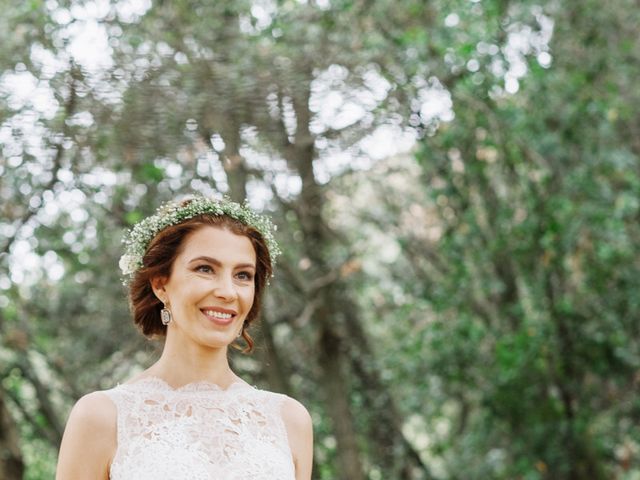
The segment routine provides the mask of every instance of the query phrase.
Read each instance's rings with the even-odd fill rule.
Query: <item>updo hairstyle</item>
[[[253,348],[254,342],[248,332],[248,327],[259,315],[264,287],[272,272],[272,262],[266,242],[258,230],[226,215],[216,215],[202,214],[175,225],[170,225],[159,232],[152,240],[143,257],[143,265],[134,275],[129,285],[129,301],[134,323],[146,337],[166,336],[167,326],[162,324],[160,314],[163,304],[155,295],[152,289],[151,280],[158,277],[168,278],[171,274],[174,261],[181,252],[186,238],[192,233],[204,227],[211,226],[228,230],[237,235],[248,237],[254,247],[256,255],[255,294],[253,304],[243,324],[241,334],[246,343],[243,353],[250,352]]]

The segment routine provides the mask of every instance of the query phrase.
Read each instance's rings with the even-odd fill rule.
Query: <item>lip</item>
[[[204,307],[200,309],[203,314],[208,320],[217,325],[222,326],[226,326],[230,324],[234,321],[237,316],[237,312],[234,310],[218,307]],[[230,318],[226,319],[217,318],[206,315],[204,311],[213,311],[232,315]]]

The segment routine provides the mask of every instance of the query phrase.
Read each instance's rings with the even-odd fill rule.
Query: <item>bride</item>
[[[312,452],[312,423],[307,409],[291,397],[254,388],[236,375],[230,368],[227,356],[229,346],[242,336],[249,351],[254,344],[247,329],[259,314],[261,297],[276,257],[280,252],[272,233],[274,229],[269,219],[231,201],[196,197],[179,203],[169,203],[135,226],[125,239],[126,251],[119,263],[127,279],[134,322],[146,336],[165,336],[164,347],[159,360],[138,376],[109,390],[93,392],[81,398],[71,411],[60,448],[56,479],[167,480],[205,479],[226,480],[307,480],[311,478]]]

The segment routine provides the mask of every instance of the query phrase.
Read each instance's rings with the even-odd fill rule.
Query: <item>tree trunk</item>
[[[4,480],[20,480],[23,478],[24,466],[19,446],[19,437],[16,426],[4,402],[4,392],[0,388],[0,478]]]
[[[336,302],[346,319],[351,355],[352,368],[360,382],[364,405],[367,411],[372,413],[373,419],[368,425],[367,435],[372,441],[375,460],[391,477],[402,480],[429,479],[433,478],[428,468],[422,461],[418,453],[408,441],[402,432],[402,419],[390,391],[381,378],[374,353],[370,346],[366,333],[363,329],[357,311],[352,303],[343,297]],[[346,290],[343,288],[337,288],[338,293]]]
[[[319,347],[319,363],[322,367],[321,373],[324,392],[328,409],[331,419],[338,446],[338,469],[341,479],[356,480],[365,479],[363,468],[360,458],[352,413],[350,409],[350,388],[346,381],[346,372],[344,371],[346,362],[344,349],[341,338],[325,323],[320,334]],[[319,315],[332,315],[329,311],[319,312]]]
[[[257,352],[260,356],[262,363],[265,367],[265,375],[270,386],[278,392],[293,396],[294,394],[289,381],[289,372],[283,360],[278,352],[272,330],[272,325],[269,321],[264,312],[263,317],[260,323],[260,330],[261,336],[264,342],[264,348],[257,347]]]

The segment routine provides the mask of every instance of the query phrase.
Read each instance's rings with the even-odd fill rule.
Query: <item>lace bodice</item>
[[[281,411],[286,396],[257,389],[244,383],[235,383],[225,390],[212,383],[202,382],[194,383],[175,389],[158,377],[147,377],[133,383],[120,385],[105,392],[117,407],[117,449],[110,470],[110,480],[294,480],[295,472]]]

